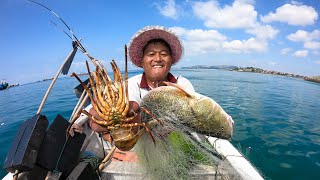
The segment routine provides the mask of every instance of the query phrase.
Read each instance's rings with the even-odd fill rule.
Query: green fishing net
[[[188,128],[176,123],[172,124],[167,122],[165,125],[158,125],[152,128],[151,133],[155,140],[155,145],[148,133],[144,133],[134,148],[138,155],[140,168],[146,179],[153,179],[157,180],[168,179],[239,179],[236,174],[232,166],[228,163],[226,159],[217,153],[209,142],[196,140],[192,134],[188,130]]]

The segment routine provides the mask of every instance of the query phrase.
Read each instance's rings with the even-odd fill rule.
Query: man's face
[[[168,47],[163,44],[164,43],[158,42],[154,42],[156,43],[150,43],[150,44],[146,46],[142,59],[142,66],[145,72],[146,77],[149,81],[153,82],[166,80],[167,75],[171,67],[172,63],[172,56]]]

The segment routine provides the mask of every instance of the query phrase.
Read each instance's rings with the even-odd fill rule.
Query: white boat
[[[206,165],[196,165],[189,171],[191,179],[233,179],[256,180],[264,179],[261,175],[256,169],[228,140],[218,139],[214,137],[203,136],[196,133],[191,133],[198,141],[208,140],[212,146],[213,150],[219,153],[225,160],[228,164],[229,168],[228,172],[224,172],[223,168],[219,167],[215,167]],[[139,163],[135,162],[128,162],[115,160],[111,158],[107,161],[104,167],[99,174],[101,179],[104,180],[110,179],[115,180],[152,179],[152,177],[140,167]],[[92,153],[101,158],[103,158],[105,153],[110,152],[110,144],[104,141],[99,137],[98,133],[92,132],[88,125],[84,125],[85,130],[84,132],[87,136],[82,147],[82,151],[88,151]],[[11,180],[13,177],[13,173],[8,173],[2,180]],[[25,173],[21,173],[18,179],[28,179]],[[104,153],[101,151],[101,147],[104,147],[105,152]],[[54,179],[55,175],[51,175],[49,179]],[[228,178],[223,177],[227,176]]]

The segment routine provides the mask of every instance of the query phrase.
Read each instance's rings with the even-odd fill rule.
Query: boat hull
[[[218,170],[217,167],[199,164],[194,166],[190,171],[190,179],[200,179],[204,180],[208,179],[226,179],[226,175],[228,179],[232,179],[259,180],[263,178],[253,165],[231,144],[228,140],[220,139],[213,137],[206,136],[195,133],[190,133],[199,141],[208,140],[212,146],[213,150],[217,152],[225,158],[224,164],[220,165]],[[149,173],[142,170],[141,166],[136,162],[132,162],[120,161],[115,159],[111,159],[104,167],[100,174],[102,180],[112,179],[115,180],[123,180],[152,179]],[[100,150],[103,146],[106,154],[111,150],[111,145],[102,140],[97,133],[91,131],[90,127],[86,123],[84,126],[84,132],[86,135],[86,139],[83,146],[83,150],[88,151],[94,154],[100,158],[104,158],[104,153]],[[14,173],[9,173],[2,179],[7,180],[11,180]],[[19,179],[27,179],[23,172],[19,177]],[[223,170],[222,166],[228,166],[228,172]]]

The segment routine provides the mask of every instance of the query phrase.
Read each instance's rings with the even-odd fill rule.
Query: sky
[[[184,55],[182,60],[172,68],[199,65],[234,65],[244,67],[248,66],[308,76],[320,76],[320,0],[305,0],[301,1],[279,0],[224,0],[220,1],[214,0],[199,1],[195,0],[119,0],[115,1],[105,0],[36,0],[40,3],[50,8],[64,20],[78,38],[91,56],[102,61],[107,69],[111,69],[109,62],[114,59],[122,71],[124,67],[124,46],[139,29],[151,25],[159,25],[172,29],[180,38],[184,46]],[[4,79],[10,84],[22,84],[53,77],[72,49],[71,40],[63,31],[70,32],[57,17],[47,10],[40,6],[25,0],[0,0],[0,79]],[[69,72],[69,76],[72,72],[81,73],[86,72],[85,63],[88,58],[78,50]],[[139,69],[129,62],[129,70]]]

